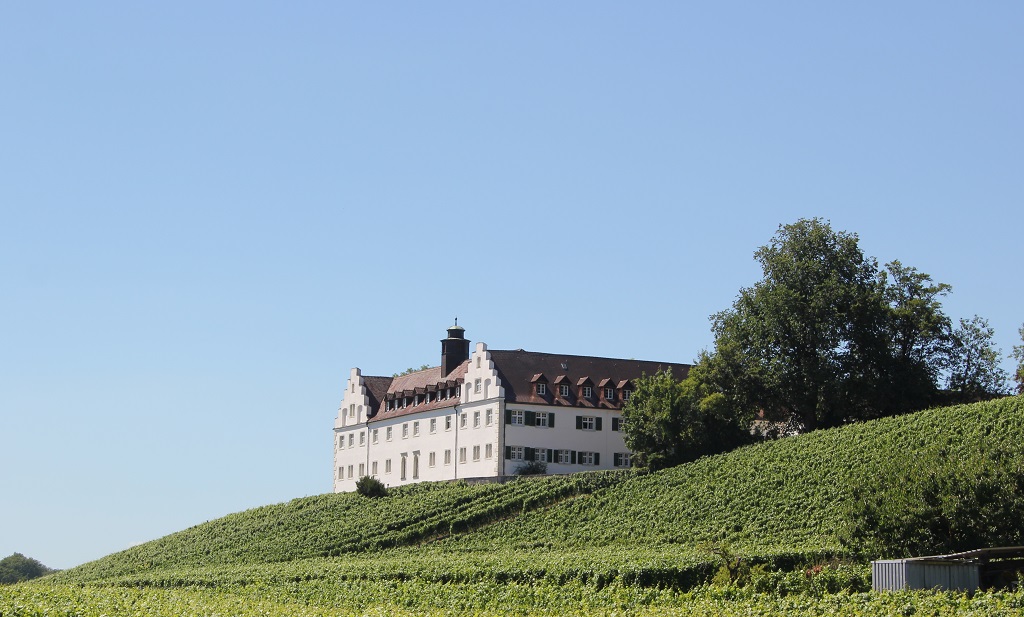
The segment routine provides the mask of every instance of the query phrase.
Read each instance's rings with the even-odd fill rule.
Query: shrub
[[[387,495],[387,490],[384,484],[376,478],[371,476],[364,476],[357,480],[356,487],[357,493],[365,497],[374,498],[383,497]]]
[[[540,461],[527,461],[517,467],[515,471],[515,475],[539,475],[547,473],[547,463]]]

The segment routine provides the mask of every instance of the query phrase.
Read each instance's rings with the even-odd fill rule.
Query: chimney
[[[448,338],[441,340],[442,346],[441,368],[442,372],[442,376],[446,376],[465,361],[469,358],[469,341],[464,338],[464,329],[457,325],[457,319],[456,324],[447,329]]]

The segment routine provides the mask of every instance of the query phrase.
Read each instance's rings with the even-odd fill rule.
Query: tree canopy
[[[36,560],[25,556],[16,552],[9,556],[0,560],[0,584],[11,584],[40,577],[53,571]]]
[[[953,341],[948,382],[949,389],[960,396],[962,401],[972,401],[983,400],[1007,394],[1007,373],[998,365],[1002,353],[993,347],[994,329],[990,327],[987,320],[976,315],[970,319],[960,319],[960,325],[953,334]]]
[[[822,219],[805,219],[780,227],[770,243],[754,252],[765,277],[750,288],[742,288],[731,308],[712,316],[715,350],[709,358],[708,374],[713,385],[746,409],[755,409],[774,419],[795,419],[803,430],[834,426],[853,420],[885,416],[924,408],[935,400],[938,376],[943,369],[950,337],[949,319],[942,313],[940,298],[950,291],[949,285],[934,283],[929,275],[895,261],[880,270],[875,259],[863,255],[856,234],[834,230]]]

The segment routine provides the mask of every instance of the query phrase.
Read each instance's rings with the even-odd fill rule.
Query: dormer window
[[[611,387],[607,387],[604,389],[605,395],[605,399],[608,401],[615,401],[615,389]]]
[[[561,384],[559,387],[559,395],[564,398],[569,396],[569,385],[567,384]]]
[[[542,396],[547,394],[547,388],[545,383],[538,383],[536,386],[536,392],[537,394]]]
[[[592,396],[592,387],[590,386],[583,386],[582,389],[582,396],[585,398],[591,398]]]
[[[627,389],[622,391],[622,397],[623,401],[629,401],[631,398],[632,391]]]

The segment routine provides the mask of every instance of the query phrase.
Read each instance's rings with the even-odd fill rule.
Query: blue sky
[[[752,254],[784,224],[815,216],[860,236],[862,249],[883,263],[896,258],[954,286],[944,308],[953,319],[981,314],[995,327],[998,345],[1008,354],[1024,319],[1019,270],[1024,188],[1024,5],[1018,2],[821,2],[609,3],[502,3],[15,3],[0,3],[0,273],[0,556],[20,551],[52,567],[69,567],[231,512],[331,490],[333,420],[350,366],[385,375],[439,361],[440,340],[456,315],[470,338],[496,348],[688,362],[712,342],[708,318],[761,276]]]

